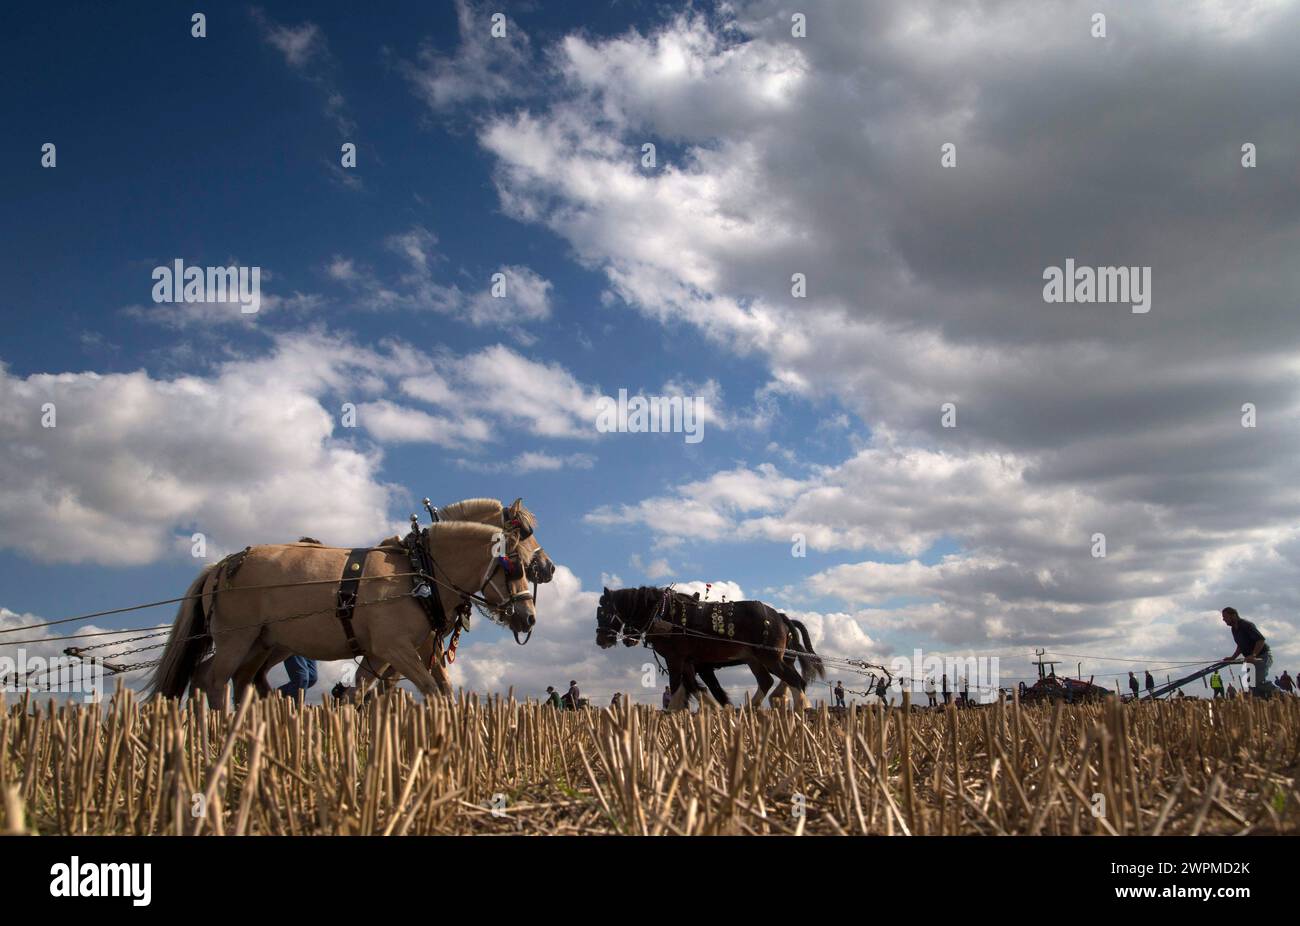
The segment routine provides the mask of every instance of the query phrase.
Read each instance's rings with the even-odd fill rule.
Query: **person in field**
[[[1133,698],[1136,699],[1139,697],[1140,687],[1134,673],[1130,670],[1129,675],[1129,685]]]
[[[293,655],[285,659],[284,666],[289,676],[289,681],[278,689],[286,698],[295,699],[300,691],[304,692],[315,685],[318,679],[317,670],[317,664],[315,660]]]
[[[1213,694],[1214,699],[1219,699],[1224,697],[1224,687],[1222,678],[1217,670],[1211,675],[1209,684]]]
[[[845,707],[845,691],[842,684],[842,681],[837,681],[834,689],[834,693],[837,707]]]
[[[1154,697],[1155,682],[1149,670],[1145,671],[1145,688],[1150,699]]]
[[[928,700],[929,706],[937,706],[935,682],[932,677],[927,677],[925,683],[925,690]]]
[[[1273,687],[1267,676],[1272,663],[1272,655],[1263,635],[1254,624],[1241,618],[1235,608],[1225,607],[1221,613],[1223,621],[1229,628],[1237,646],[1229,660],[1242,658],[1253,667],[1253,694],[1267,697]]]

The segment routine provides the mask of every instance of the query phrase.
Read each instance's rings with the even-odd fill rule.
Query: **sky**
[[[537,631],[527,647],[481,620],[463,641],[451,681],[473,691],[535,696],[574,677],[594,699],[657,700],[662,681],[641,685],[648,651],[595,647],[595,606],[602,587],[655,584],[763,600],[806,623],[819,653],[879,663],[914,655],[997,657],[1004,685],[1030,674],[1035,649],[1106,685],[1150,666],[1158,679],[1233,650],[1217,611],[1230,604],[1265,632],[1280,670],[1296,668],[1300,331],[1295,295],[1300,274],[1300,6],[1282,2],[1152,2],[1109,9],[1101,32],[1091,5],[1036,1],[799,4],[802,21],[778,3],[464,3],[282,4],[210,6],[198,37],[188,7],[161,3],[40,5],[13,17],[0,42],[12,79],[4,97],[0,404],[0,630],[179,596],[202,565],[236,549],[310,535],[338,547],[370,544],[400,528],[422,498],[524,497],[559,573],[539,594]],[[155,302],[153,271],[183,264],[260,269],[261,304],[254,314],[231,302]],[[1149,311],[1118,303],[1046,301],[1044,271],[1073,264],[1149,268]],[[618,394],[698,398],[704,434],[600,432],[596,403]],[[97,619],[85,631],[170,624],[165,606]],[[743,667],[720,676],[736,692],[753,685]],[[350,668],[327,663],[317,695]],[[832,670],[853,691],[866,679]]]

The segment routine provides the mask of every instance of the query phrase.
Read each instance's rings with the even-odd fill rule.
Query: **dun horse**
[[[440,630],[418,598],[408,551],[399,545],[350,551],[302,543],[256,546],[204,569],[192,584],[181,606],[150,688],[157,694],[179,698],[193,680],[213,705],[224,704],[226,685],[240,668],[259,667],[277,647],[312,659],[337,660],[359,655],[376,664],[390,664],[427,696],[452,693],[444,668],[436,662],[426,667],[418,648]],[[503,534],[496,526],[460,521],[445,521],[431,525],[420,538],[433,570],[433,589],[444,615],[452,615],[470,598],[497,612],[515,634],[529,633],[535,622],[535,608],[526,573],[528,566],[517,533]],[[199,666],[209,647],[213,658]],[[251,679],[236,680],[238,691]],[[499,556],[503,539],[510,544]]]
[[[533,583],[534,607],[536,604],[537,586],[552,581],[556,566],[533,536],[537,525],[536,516],[518,499],[507,508],[500,500],[488,498],[472,498],[452,503],[437,509],[440,521],[467,521],[491,525],[518,538],[520,552],[526,564],[526,574]],[[363,689],[376,680],[386,684],[397,681],[401,676],[388,665],[363,659],[356,672],[356,687]],[[252,673],[259,696],[268,696],[272,690],[266,675],[270,669],[284,661],[292,653],[280,647],[267,655],[259,668]],[[443,634],[433,633],[418,649],[424,665],[443,660]],[[401,546],[402,539],[396,535],[380,542],[379,547]],[[237,687],[248,675],[251,667],[246,665],[235,676]]]
[[[718,699],[726,704],[726,696],[711,675],[714,668],[744,664],[752,669],[759,686],[752,703],[760,705],[775,676],[796,691],[796,707],[803,707],[807,683],[813,675],[824,676],[823,663],[813,650],[805,626],[759,601],[719,602],[701,601],[670,589],[645,587],[619,590],[604,589],[597,610],[597,644],[605,649],[613,646],[621,634],[626,645],[634,645],[643,639],[667,661],[672,691],[671,710],[684,707],[688,696],[699,692],[695,672],[704,670]],[[794,666],[796,660],[804,670],[802,675]]]

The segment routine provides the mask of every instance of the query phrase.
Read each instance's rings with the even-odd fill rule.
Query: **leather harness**
[[[433,565],[424,546],[424,532],[414,530],[402,541],[414,571],[412,596],[421,604],[434,634],[446,633],[448,621],[440,596],[430,584],[433,578]],[[337,590],[336,613],[354,657],[363,657],[363,651],[356,636],[352,621],[357,603],[357,593],[365,572],[366,559],[371,552],[384,548],[366,547],[351,549],[345,562]]]
[[[353,548],[349,553],[343,568],[343,572],[337,591],[336,614],[340,621],[354,657],[360,657],[363,651],[355,635],[352,619],[356,604],[357,593],[364,570],[366,558],[373,548]]]

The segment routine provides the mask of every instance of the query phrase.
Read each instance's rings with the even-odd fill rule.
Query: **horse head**
[[[453,585],[465,601],[472,599],[488,609],[494,619],[508,627],[514,634],[518,643],[520,634],[530,634],[536,620],[534,598],[529,586],[527,570],[531,555],[522,548],[518,537],[512,533],[504,533],[493,525],[462,521],[440,521],[426,530],[425,535],[430,554],[436,564],[444,561],[451,563],[456,556],[455,550],[464,550],[466,555],[474,555],[469,552],[477,549],[487,554],[486,568],[479,579]],[[448,542],[447,550],[434,550],[434,544]],[[462,560],[461,568],[476,569],[468,564],[474,560]]]
[[[530,635],[536,620],[535,599],[529,585],[530,580],[529,569],[535,557],[531,552],[523,549],[522,542],[516,537],[503,555],[495,555],[496,564],[504,575],[506,582],[506,594],[499,593],[500,600],[497,612],[506,614],[506,621],[517,642],[528,642],[519,640],[520,633]],[[483,590],[485,595],[489,587],[496,593],[495,570],[489,574]]]
[[[615,593],[605,586],[597,608],[597,626],[596,641],[597,645],[604,649],[614,646],[623,627],[623,621],[618,611]]]
[[[597,627],[596,644],[602,648],[611,648],[621,636],[625,645],[634,646],[641,642],[641,635],[647,630],[648,622],[659,602],[663,590],[649,587],[614,590],[604,588],[597,610]]]

